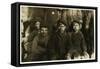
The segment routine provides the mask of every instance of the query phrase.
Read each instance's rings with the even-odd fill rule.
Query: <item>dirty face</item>
[[[48,28],[44,27],[42,27],[40,32],[42,36],[46,36],[48,33]]]
[[[39,29],[40,27],[40,22],[38,20],[35,24],[35,27]]]
[[[61,32],[65,31],[66,27],[65,25],[61,23],[59,27],[59,28]]]
[[[76,22],[75,21],[73,27],[74,31],[79,31],[80,29],[80,25]]]

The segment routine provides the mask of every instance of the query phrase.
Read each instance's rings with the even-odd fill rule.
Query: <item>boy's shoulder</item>
[[[71,36],[75,35],[78,36],[82,36],[83,38],[83,33],[80,31],[76,32],[78,33],[72,32],[71,31]]]
[[[78,33],[82,35],[83,35],[83,34],[80,30]]]
[[[83,34],[80,30],[78,33],[78,35],[81,37],[79,38],[84,38]]]

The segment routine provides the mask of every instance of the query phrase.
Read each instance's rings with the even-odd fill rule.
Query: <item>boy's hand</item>
[[[89,57],[88,53],[85,51],[84,50],[82,57],[81,55],[81,59],[88,59]]]
[[[71,58],[70,52],[69,54],[68,52],[65,56],[66,59],[70,60]]]

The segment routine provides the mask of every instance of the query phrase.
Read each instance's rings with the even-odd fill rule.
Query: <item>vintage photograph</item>
[[[36,6],[20,5],[20,62],[21,64],[30,63],[48,62],[53,62],[58,61],[56,62],[65,61],[91,60],[96,59],[95,54],[96,56],[95,47],[96,49],[95,38],[95,20],[96,16],[95,11],[94,9],[73,8],[65,7],[56,7],[40,6]]]

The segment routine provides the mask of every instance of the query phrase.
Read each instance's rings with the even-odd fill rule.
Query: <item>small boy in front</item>
[[[86,55],[87,55],[87,50],[85,42],[84,37],[81,31],[80,32],[81,26],[80,22],[76,21],[73,21],[73,25],[72,28],[73,26],[73,31],[71,35],[71,46],[67,54],[67,59],[81,59]],[[83,57],[81,57],[82,55]]]

